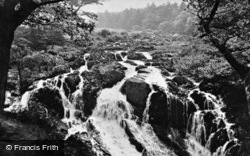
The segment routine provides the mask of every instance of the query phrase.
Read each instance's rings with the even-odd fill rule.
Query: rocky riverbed
[[[17,72],[10,72],[13,78],[9,79],[6,106],[6,117],[1,117],[0,131],[2,139],[12,136],[14,140],[19,139],[55,139],[65,140],[65,155],[108,156],[164,156],[168,155],[191,156],[233,156],[240,155],[245,156],[249,155],[249,143],[242,135],[247,135],[238,123],[239,119],[233,110],[247,108],[244,88],[240,83],[232,84],[224,78],[218,77],[206,79],[199,83],[184,75],[179,75],[175,72],[173,56],[173,52],[155,50],[154,47],[141,45],[129,49],[113,47],[92,51],[88,49],[81,51],[59,47],[54,47],[42,52],[32,54],[23,58]],[[241,94],[236,97],[236,92]],[[19,92],[23,95],[19,98]]]

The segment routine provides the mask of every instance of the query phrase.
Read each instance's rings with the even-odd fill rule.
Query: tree
[[[10,50],[12,42],[14,37],[14,33],[17,27],[23,23],[32,13],[35,10],[46,5],[49,5],[64,1],[65,2],[64,0],[0,0],[0,112],[4,111],[3,110],[4,103],[5,99],[5,95],[7,80],[9,64],[10,54]],[[73,0],[75,1],[71,1],[73,6],[73,4],[80,3],[90,2],[92,0],[83,0],[79,1],[77,0]]]
[[[184,34],[186,27],[189,16],[190,16],[188,12],[184,11],[183,11],[175,18],[174,25],[175,31],[180,34]]]
[[[199,27],[198,29],[201,33],[200,37],[208,39],[212,45],[218,49],[218,50],[228,62],[232,67],[239,75],[244,82],[247,89],[248,97],[250,97],[249,92],[250,94],[249,68],[235,57],[235,53],[243,52],[250,49],[248,42],[250,38],[250,19],[249,21],[250,13],[250,6],[248,0],[199,0],[185,0],[188,4],[189,11],[198,17],[199,21],[198,25]],[[250,116],[250,102],[248,102],[248,113]]]
[[[162,31],[163,32],[169,33],[173,33],[174,29],[173,23],[168,21],[166,21],[161,23],[160,23],[158,27],[158,29]]]

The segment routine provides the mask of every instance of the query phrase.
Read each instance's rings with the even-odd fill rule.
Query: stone
[[[70,68],[69,65],[60,65],[53,67],[51,75],[52,77],[55,76],[70,72]]]
[[[128,102],[130,102],[135,109],[135,114],[140,117],[142,117],[143,112],[146,106],[146,102],[149,94],[151,90],[149,86],[144,80],[140,78],[135,76],[136,77],[134,77],[127,79],[124,85],[124,91],[126,95]]]
[[[125,73],[122,67],[123,67],[123,66],[116,62],[113,62],[106,65],[102,66],[100,66],[98,67],[98,71],[102,79],[103,88],[104,87],[111,87],[120,81],[125,77]]]
[[[138,71],[142,69],[148,68],[146,67],[148,66],[140,65],[136,67],[135,70]]]
[[[192,98],[193,99],[195,104],[199,106],[199,109],[203,110],[208,109],[206,110],[210,109],[213,109],[214,107],[214,105],[212,101],[208,101],[206,98],[205,94],[200,92],[196,90],[194,91],[190,94],[191,99]]]
[[[218,148],[223,145],[228,141],[229,141],[228,134],[227,135],[227,130],[225,129],[221,129],[217,131],[216,131],[214,135],[211,139],[210,147],[209,148],[212,153],[216,151],[217,149]]]
[[[143,60],[147,58],[143,55],[144,54],[133,52],[128,52],[128,59],[135,60]]]
[[[186,88],[193,88],[194,86],[193,82],[187,79],[186,77],[182,76],[177,76],[173,78],[173,81],[177,83],[178,86],[182,86]]]

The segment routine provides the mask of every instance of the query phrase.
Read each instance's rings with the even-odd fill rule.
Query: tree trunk
[[[246,78],[249,71],[249,68],[246,66],[242,64],[237,60],[236,59],[232,54],[228,52],[224,52],[223,55],[224,57],[227,61],[235,70],[240,76],[242,80],[246,80],[244,79]]]
[[[5,100],[5,96],[7,81],[9,65],[10,54],[10,50],[14,35],[14,30],[9,29],[8,26],[4,25],[0,19],[1,26],[0,24],[0,114],[3,110],[3,108]]]

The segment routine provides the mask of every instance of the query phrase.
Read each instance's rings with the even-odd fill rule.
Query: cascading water
[[[76,107],[80,102],[84,105],[82,99],[82,92],[85,79],[80,75],[84,72],[89,72],[88,67],[88,60],[89,54],[84,55],[85,65],[75,71],[73,70],[69,73],[45,80],[41,80],[33,84],[34,89],[23,94],[20,102],[16,101],[4,111],[20,112],[28,108],[29,99],[40,89],[46,87],[58,90],[61,97],[64,110],[64,118],[61,120],[69,126],[68,133],[65,139],[77,133],[86,133],[90,138],[93,145],[93,151],[99,156],[105,155],[97,144],[101,146],[113,156],[135,156],[144,155],[167,156],[175,155],[171,148],[160,141],[149,121],[150,115],[149,113],[150,109],[152,96],[157,93],[153,86],[158,86],[163,91],[167,98],[167,105],[168,118],[173,120],[177,119],[175,111],[179,108],[176,105],[179,99],[182,108],[187,107],[185,102],[183,102],[175,95],[171,93],[166,79],[172,80],[175,74],[171,72],[170,76],[163,76],[160,69],[152,66],[146,67],[145,72],[139,74],[136,70],[136,66],[126,63],[127,59],[126,52],[121,51],[113,52],[116,58],[118,54],[122,60],[118,63],[127,68],[124,79],[112,87],[103,89],[99,92],[96,105],[91,116],[85,121],[80,120],[75,114],[82,112]],[[231,147],[237,145],[237,141],[231,129],[232,124],[227,122],[225,114],[221,111],[222,105],[221,101],[214,96],[208,93],[202,92],[198,89],[190,90],[186,99],[194,104],[197,111],[187,116],[185,111],[182,115],[186,117],[187,133],[186,144],[188,152],[193,156],[224,156]],[[138,124],[139,120],[137,116],[133,113],[135,108],[127,101],[126,95],[121,93],[121,89],[126,80],[136,75],[143,79],[150,87],[150,92],[147,98],[145,107],[142,116],[141,124]],[[75,91],[71,91],[65,82],[67,77],[76,72],[80,80]],[[215,142],[215,137],[225,132],[227,139],[219,144],[215,147],[211,146]],[[148,60],[152,60],[152,56],[146,52],[141,52]],[[136,60],[129,60],[138,65],[145,65],[144,62]],[[203,102],[197,101],[197,96],[202,96]],[[198,84],[195,82],[196,88],[198,88]]]
[[[222,101],[218,100],[215,96],[208,93],[203,92],[197,89],[190,92],[189,97],[196,105],[197,110],[190,118],[188,124],[189,129],[188,130],[190,134],[188,141],[190,146],[189,147],[190,151],[194,152],[194,155],[209,155],[211,150],[212,156],[222,156],[226,155],[227,151],[234,146],[238,144],[237,138],[235,138],[233,130],[231,128],[234,124],[229,123],[226,118],[225,113],[220,110],[223,106]],[[204,101],[202,102],[204,110],[201,110],[200,105],[194,100],[192,96],[194,94],[199,95],[203,97]],[[215,148],[215,142],[221,142]],[[224,137],[222,134],[223,132],[225,135]],[[230,147],[229,145],[230,142]]]

